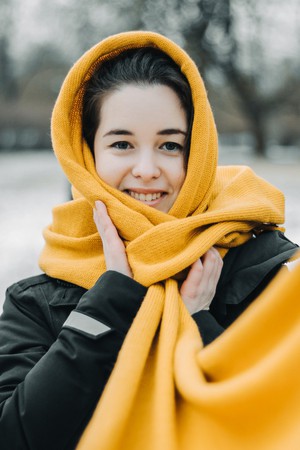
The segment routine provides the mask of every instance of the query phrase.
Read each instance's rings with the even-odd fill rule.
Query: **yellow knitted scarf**
[[[280,323],[283,307],[278,299],[278,316],[273,317],[269,302],[257,305],[220,338],[204,350],[197,327],[181,302],[176,277],[215,244],[223,256],[228,248],[243,244],[251,237],[254,229],[264,229],[268,224],[283,223],[284,200],[281,193],[246,167],[217,167],[217,136],[213,117],[202,80],[194,63],[181,48],[161,35],[148,32],[129,32],[110,37],[89,50],[71,69],[63,85],[55,106],[52,119],[52,135],[54,150],[73,188],[74,200],[55,208],[53,212],[53,223],[44,232],[46,244],[40,259],[40,266],[49,275],[90,289],[106,268],[101,241],[93,221],[92,209],[96,200],[102,200],[106,205],[110,216],[125,244],[129,263],[135,279],[149,288],[146,296],[121,349],[116,365],[94,415],[79,444],[79,449],[152,449],[254,449],[296,448],[287,446],[287,433],[278,441],[278,425],[292,428],[284,398],[273,394],[284,387],[284,369],[279,363],[284,356],[280,347],[264,359],[265,354],[288,328]],[[186,179],[178,197],[168,214],[149,207],[104,183],[97,174],[91,153],[82,137],[81,120],[82,97],[86,80],[100,63],[124,50],[144,46],[159,47],[178,64],[190,83],[194,106],[194,120]],[[288,403],[293,399],[289,390],[286,394]],[[294,406],[299,405],[299,389]],[[287,388],[292,389],[293,375]],[[272,412],[272,421],[267,413],[270,408]]]

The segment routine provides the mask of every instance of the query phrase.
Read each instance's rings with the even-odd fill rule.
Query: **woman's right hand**
[[[202,310],[208,310],[215,294],[218,281],[220,277],[223,265],[223,261],[218,251],[213,247],[207,251],[201,259],[199,259],[192,265],[187,277],[181,287],[180,292],[182,299],[191,315]]]
[[[119,236],[117,230],[108,214],[105,204],[100,201],[96,201],[94,212],[94,221],[102,241],[105,260],[107,270],[114,270],[132,278],[132,272],[127,259],[126,250],[122,240]]]

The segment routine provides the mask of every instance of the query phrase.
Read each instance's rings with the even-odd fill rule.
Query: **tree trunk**
[[[262,116],[258,113],[256,117],[252,117],[251,126],[252,124],[252,131],[255,139],[255,143],[254,150],[256,155],[262,157],[266,156],[266,144],[267,146],[266,132],[264,120],[259,116]]]

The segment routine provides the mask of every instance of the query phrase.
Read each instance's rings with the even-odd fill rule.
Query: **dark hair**
[[[173,89],[180,99],[181,104],[187,115],[188,129],[188,133],[185,145],[185,159],[187,162],[190,143],[190,136],[193,117],[193,107],[190,87],[186,78],[180,70],[179,66],[167,55],[159,49],[148,47],[143,48],[127,50],[121,53],[116,57],[103,62],[86,83],[83,99],[82,119],[83,135],[93,153],[95,133],[99,125],[101,107],[101,103],[107,94],[118,89],[123,85],[134,84],[145,86],[150,85],[165,85]]]

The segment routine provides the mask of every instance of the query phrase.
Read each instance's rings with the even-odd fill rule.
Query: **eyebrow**
[[[184,131],[179,129],[175,129],[171,128],[172,129],[166,129],[162,130],[157,133],[159,135],[166,135],[183,134],[185,137],[187,134],[188,133]]]
[[[181,134],[185,136],[187,136],[187,132],[184,131],[176,128],[169,128],[171,129],[166,129],[162,130],[157,133],[159,135],[168,135]],[[114,135],[126,135],[133,136],[133,133],[127,130],[121,129],[114,129],[104,134],[103,138],[104,137]]]

